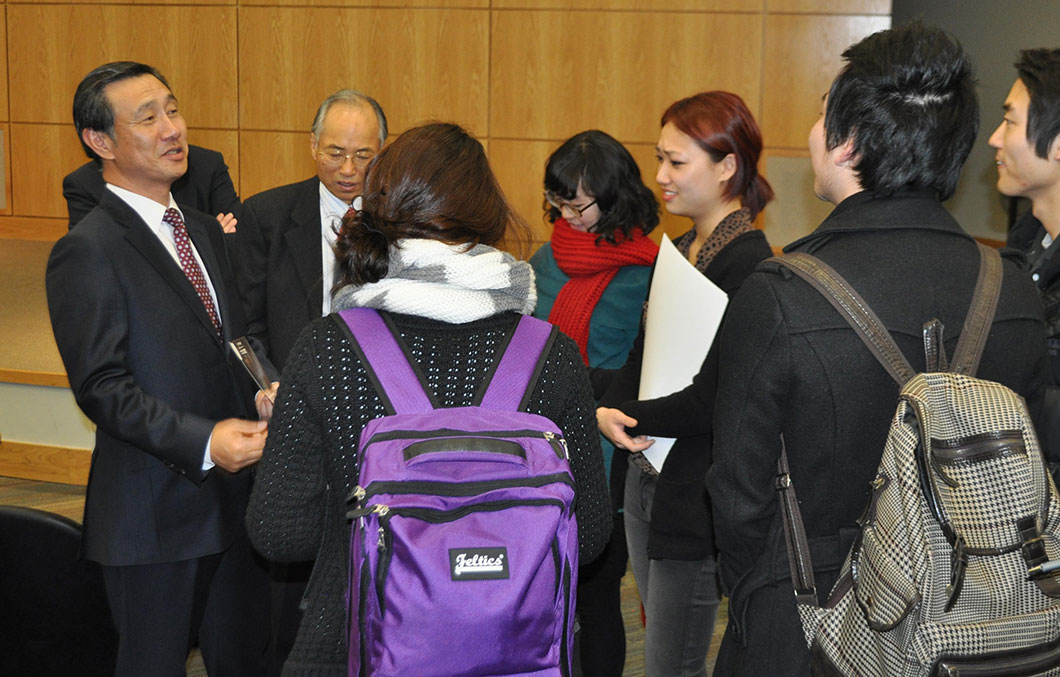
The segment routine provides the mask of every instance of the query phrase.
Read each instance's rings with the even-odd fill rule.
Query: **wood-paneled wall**
[[[82,75],[105,60],[132,59],[152,63],[168,77],[189,125],[191,142],[223,151],[241,197],[313,174],[306,135],[316,106],[331,92],[345,86],[368,91],[384,105],[394,133],[426,119],[452,120],[468,127],[484,141],[503,187],[541,240],[548,238],[541,217],[541,182],[545,158],[563,139],[586,128],[601,128],[628,144],[652,187],[659,115],[672,100],[709,88],[739,92],[759,119],[769,155],[805,157],[806,135],[846,46],[890,24],[891,0],[106,0],[0,2],[0,41],[7,58],[0,61],[0,127],[6,171],[5,200],[0,210],[0,236],[49,240],[65,231],[65,203],[61,194],[61,177],[86,161],[69,120],[73,92]],[[664,216],[664,229],[674,235],[689,227],[686,220]]]

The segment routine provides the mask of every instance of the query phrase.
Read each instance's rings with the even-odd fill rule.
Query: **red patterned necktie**
[[[171,226],[173,230],[174,243],[177,251],[180,264],[186,276],[193,286],[203,304],[218,335],[223,337],[220,321],[204,275],[194,256],[185,224],[179,212],[173,208],[168,208],[164,213],[163,222]]]

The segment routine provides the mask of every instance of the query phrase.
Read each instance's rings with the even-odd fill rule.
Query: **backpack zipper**
[[[395,508],[381,504],[365,507],[365,514],[374,513],[379,517],[378,538],[377,547],[379,551],[378,567],[376,571],[376,593],[381,618],[385,613],[385,603],[383,592],[392,555],[392,531],[390,527],[390,519],[395,515],[416,519],[434,524],[450,522],[476,512],[493,512],[517,506],[542,506],[555,505],[562,510],[565,504],[558,499],[529,499],[525,500],[509,500],[488,502],[447,510],[440,510],[428,508]]]
[[[495,490],[516,487],[526,487],[535,488],[557,483],[574,487],[574,483],[569,473],[562,472],[527,478],[516,478],[475,482],[457,483],[425,480],[393,481],[379,481],[370,483],[367,488],[356,486],[347,499],[348,503],[359,502],[380,494],[422,494],[453,497],[467,497]]]

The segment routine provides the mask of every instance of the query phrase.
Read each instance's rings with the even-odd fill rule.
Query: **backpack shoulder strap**
[[[969,376],[975,375],[993,321],[999,298],[1002,279],[1002,262],[999,252],[995,249],[977,242],[980,255],[980,267],[975,289],[952,360],[951,371]]]
[[[805,280],[818,291],[836,308],[899,386],[904,386],[916,373],[878,317],[859,294],[833,269],[818,258],[804,252],[793,252],[768,259],[784,266]]]
[[[384,319],[376,310],[367,308],[353,308],[340,311],[338,315],[343,319],[340,325],[347,328],[355,348],[388,413],[417,413],[429,411],[435,408],[435,404],[425,388],[421,376],[411,363],[402,349],[394,333],[387,325]]]
[[[549,323],[523,314],[501,353],[500,359],[495,362],[492,375],[487,377],[488,384],[481,396],[479,404],[487,408],[501,410],[518,411],[524,409],[538,379],[551,345],[555,340],[556,329]]]

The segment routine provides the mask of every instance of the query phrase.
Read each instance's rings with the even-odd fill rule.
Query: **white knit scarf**
[[[486,245],[449,245],[435,240],[406,238],[398,241],[391,247],[387,276],[377,282],[359,286],[348,285],[335,292],[332,305],[333,311],[354,307],[366,307],[431,318],[451,323],[462,323],[484,318],[505,311],[513,310],[523,314],[531,314],[536,304],[536,291],[533,272],[529,263],[517,260],[507,253]]]

